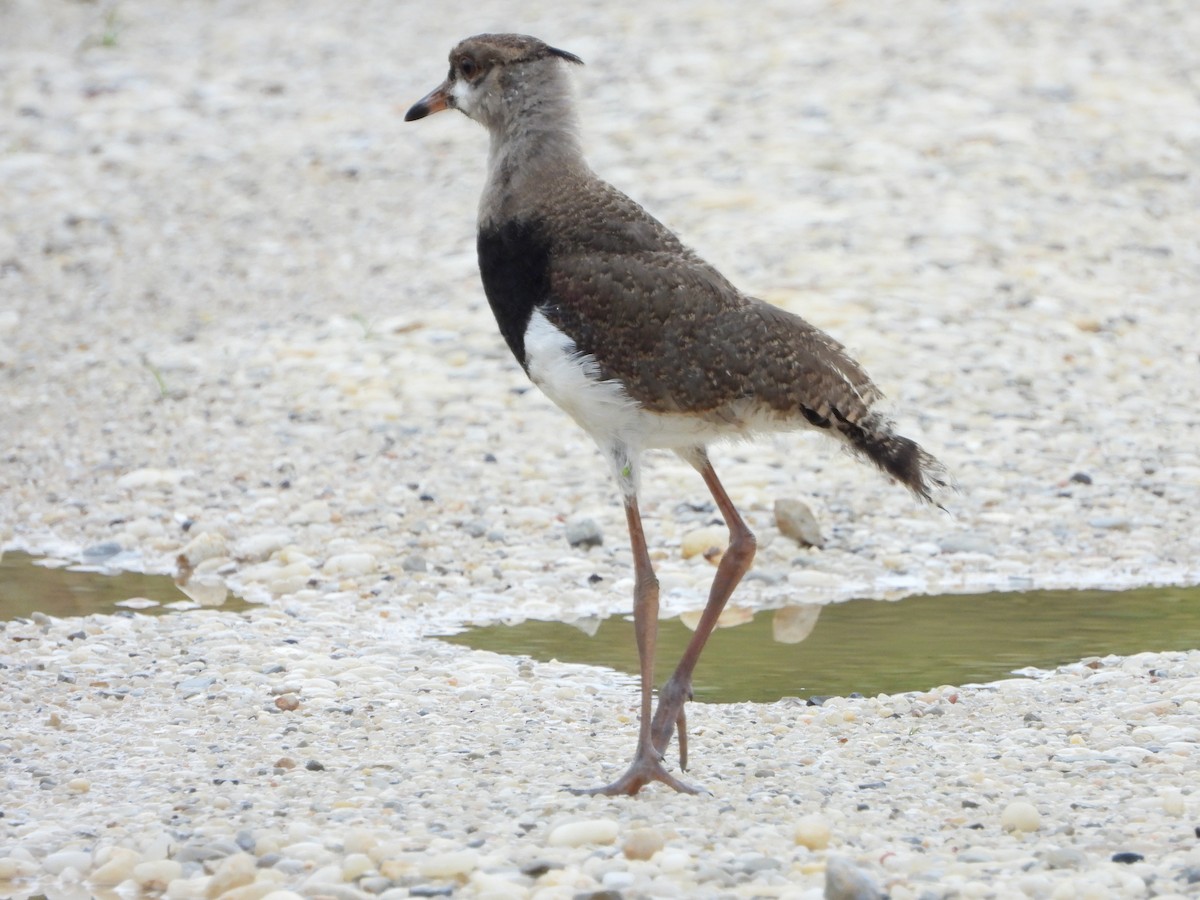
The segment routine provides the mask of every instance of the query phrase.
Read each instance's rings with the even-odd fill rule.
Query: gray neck
[[[551,179],[589,171],[582,152],[569,83],[560,61],[546,60],[539,65],[552,68],[550,72],[527,71],[508,73],[501,102],[483,118],[490,135],[488,177],[480,207],[480,223],[508,218],[536,204],[539,184]]]

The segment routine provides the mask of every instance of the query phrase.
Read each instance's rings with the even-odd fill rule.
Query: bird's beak
[[[448,79],[416,103],[408,110],[404,117],[404,121],[412,121],[420,119],[437,112],[450,108],[452,104],[451,85]]]

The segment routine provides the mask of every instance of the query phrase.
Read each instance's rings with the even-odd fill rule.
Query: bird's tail
[[[881,470],[905,486],[920,498],[943,508],[942,500],[948,492],[955,489],[954,482],[945,466],[913,440],[896,433],[890,420],[878,412],[872,412],[855,423],[837,415],[836,428],[852,451],[873,463]]]

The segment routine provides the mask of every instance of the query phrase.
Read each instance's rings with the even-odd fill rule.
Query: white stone
[[[618,823],[612,819],[593,819],[569,822],[557,826],[550,833],[547,839],[548,846],[576,847],[588,844],[610,844],[615,841],[618,833]]]
[[[478,865],[479,855],[475,850],[462,850],[435,854],[419,861],[418,869],[422,876],[429,878],[449,878],[468,874]]]
[[[371,573],[377,569],[377,562],[373,554],[362,552],[354,552],[335,555],[326,560],[323,568],[326,573],[333,575],[362,575]]]
[[[352,881],[373,870],[374,865],[370,857],[362,853],[349,853],[342,862],[342,878],[347,881]]]
[[[92,860],[92,853],[84,850],[63,850],[49,855],[43,860],[42,869],[49,874],[57,876],[62,874],[68,868],[73,869],[80,874],[86,872],[91,868]]]
[[[209,897],[218,897],[236,888],[251,884],[255,881],[257,859],[249,853],[242,852],[234,854],[222,860],[217,864],[206,890]]]
[[[818,814],[810,814],[801,817],[796,821],[793,832],[795,843],[811,850],[823,850],[827,848],[833,835],[829,823]]]
[[[104,886],[118,884],[132,877],[134,867],[143,860],[141,854],[131,849],[123,847],[114,847],[106,851],[97,852],[96,860],[99,864],[89,875],[89,880],[96,884]]]
[[[37,874],[39,867],[35,862],[7,856],[0,858],[0,882],[7,881],[15,881],[20,879],[31,878]]]
[[[687,532],[681,539],[681,552],[684,559],[700,555],[712,560],[718,560],[728,546],[729,534],[728,529],[722,526],[708,526]]]
[[[1027,801],[1016,800],[1007,804],[1001,814],[1001,826],[1005,831],[1028,832],[1037,831],[1041,826],[1041,815],[1035,806]]]
[[[665,841],[663,835],[657,828],[638,828],[630,832],[623,841],[622,852],[627,859],[648,860],[664,848]]]
[[[171,881],[178,878],[182,875],[182,867],[180,863],[170,859],[162,859],[139,863],[134,866],[132,872],[132,877],[143,890],[152,891],[164,891]]]

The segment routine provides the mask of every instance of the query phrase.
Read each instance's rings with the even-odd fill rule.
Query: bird
[[[831,436],[924,500],[934,502],[951,483],[946,467],[918,444],[898,433],[880,406],[881,392],[840,342],[798,316],[745,294],[633,200],[595,174],[584,159],[570,73],[580,57],[524,34],[479,34],[460,41],[450,52],[447,78],[406,111],[405,122],[453,108],[485,127],[489,136],[486,179],[477,213],[477,254],[483,289],[504,341],[530,380],[589,434],[610,466],[625,510],[634,569],[633,615],[640,674],[640,725],[634,757],[623,774],[601,787],[570,789],[579,794],[632,795],[653,782],[692,795],[703,790],[668,771],[664,755],[677,733],[680,771],[688,771],[685,704],[692,699],[693,671],[724,607],[755,558],[756,540],[718,478],[707,452],[711,443],[807,427]],[[729,531],[729,544],[717,567],[706,604],[692,638],[653,706],[659,591],[637,501],[645,451],[651,449],[671,450],[698,471]]]

